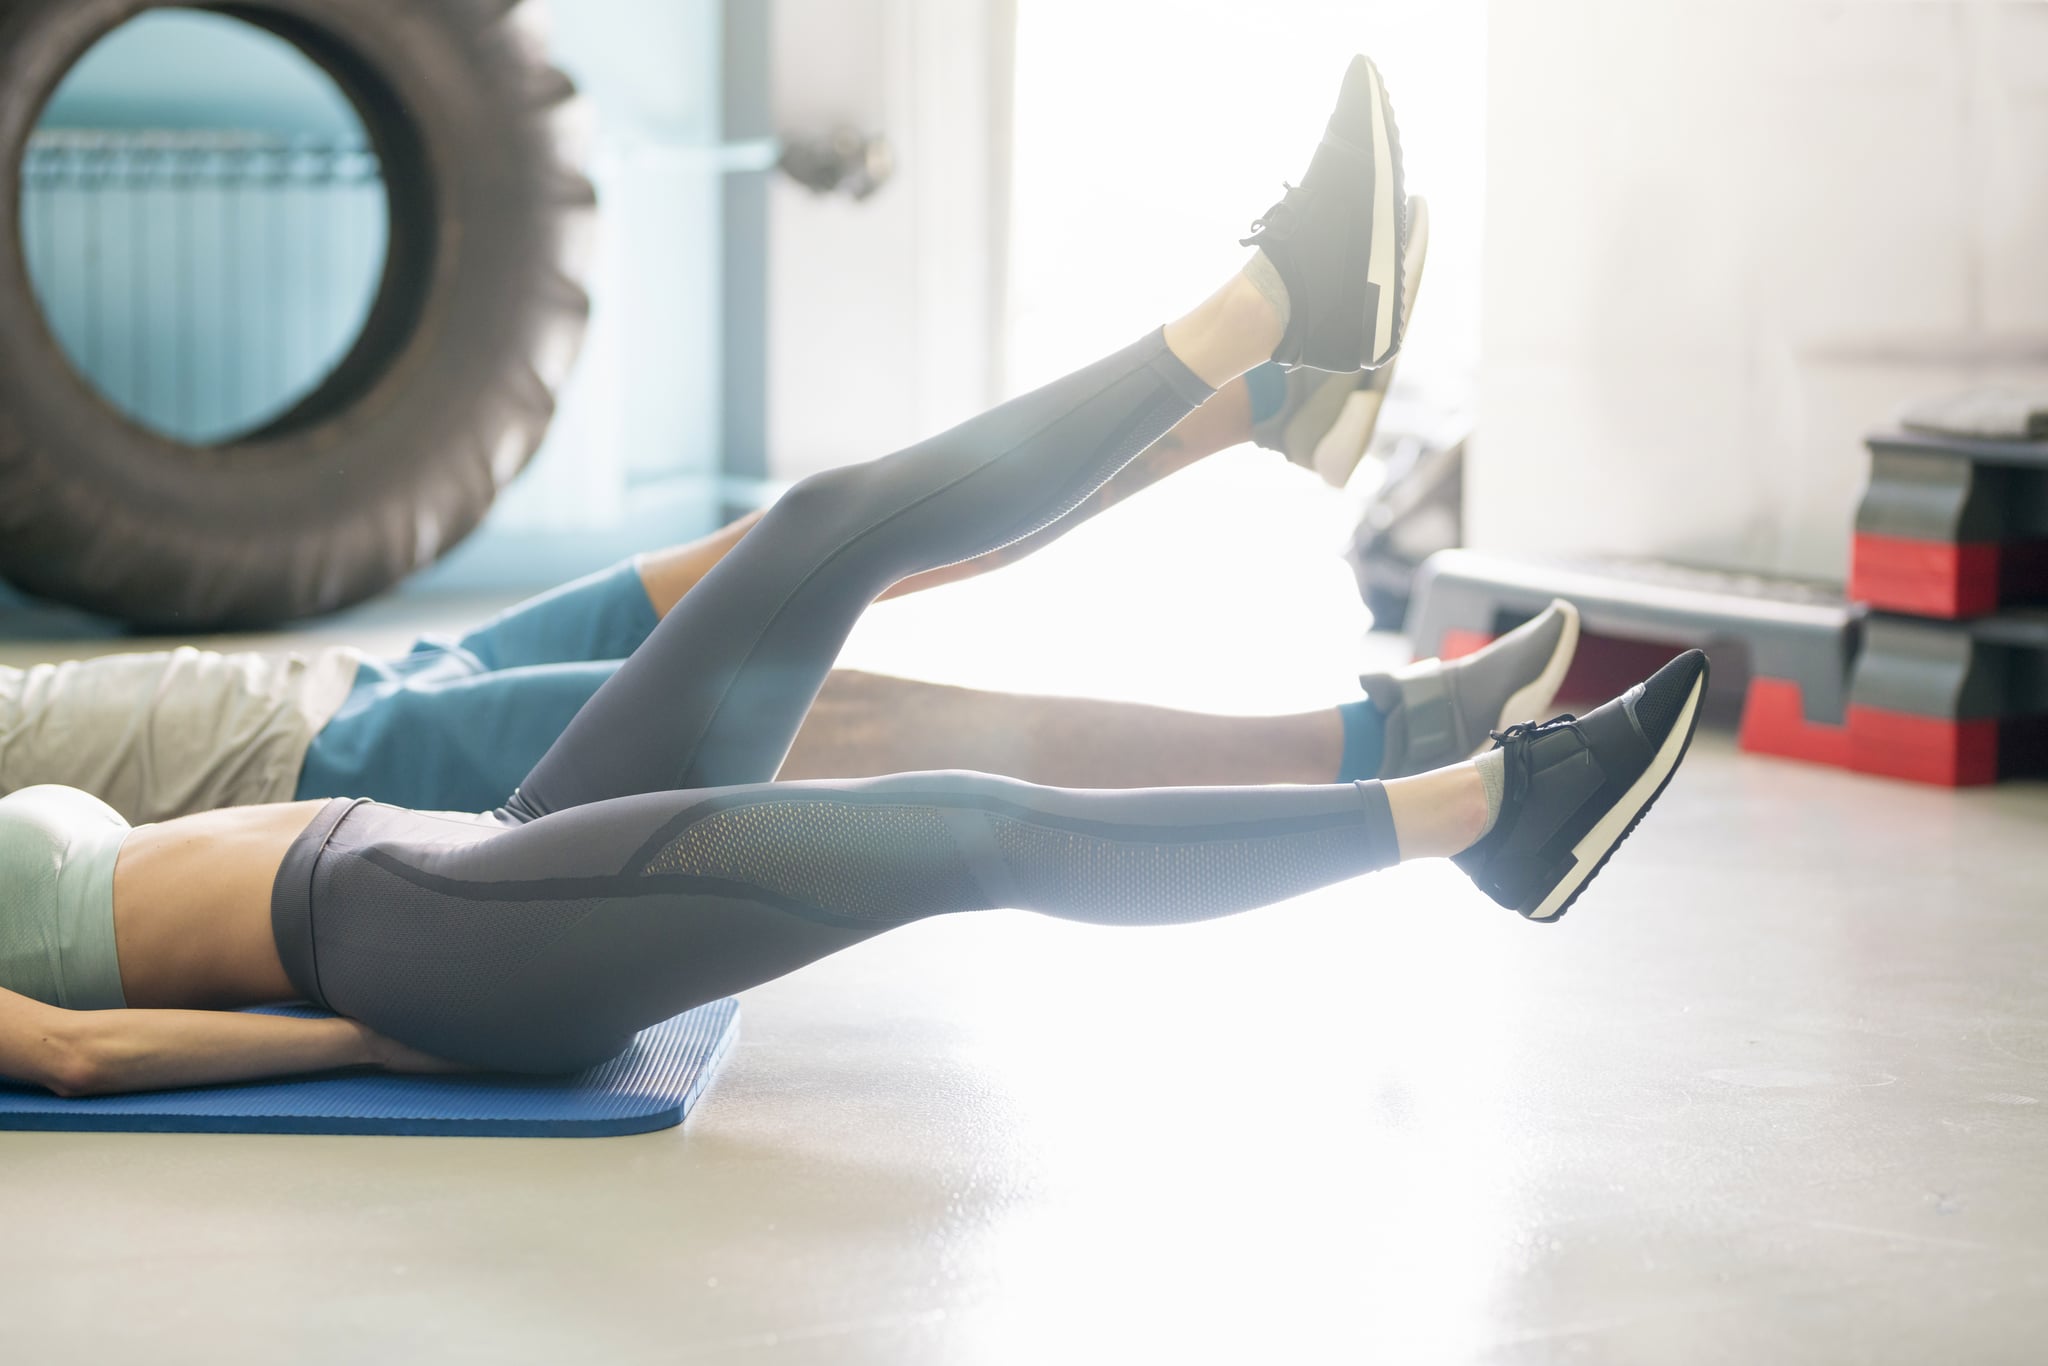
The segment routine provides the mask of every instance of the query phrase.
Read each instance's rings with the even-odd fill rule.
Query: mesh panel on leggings
[[[991,815],[995,839],[1017,889],[1031,909],[1092,923],[1134,925],[1183,922],[1232,913],[1307,893],[1357,868],[1363,836],[1355,826],[1250,839],[1230,838],[1196,842],[1137,842],[1112,839]]]
[[[840,915],[889,924],[986,905],[986,897],[961,857],[942,816],[933,808],[808,799],[755,802],[716,813],[694,824],[663,848],[643,871],[714,877],[758,887],[779,897]]]

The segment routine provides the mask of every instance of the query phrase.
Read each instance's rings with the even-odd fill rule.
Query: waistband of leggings
[[[328,801],[289,847],[281,863],[273,887],[271,912],[274,941],[289,979],[307,1002],[331,1010],[320,988],[316,959],[312,899],[314,877],[319,859],[338,824],[364,800],[339,798]]]

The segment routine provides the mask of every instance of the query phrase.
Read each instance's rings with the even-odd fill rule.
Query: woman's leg
[[[988,551],[1057,520],[1209,394],[1209,387],[1156,333],[1123,351],[924,443],[871,463],[816,475],[794,487],[661,623],[535,767],[505,809],[515,821],[632,793],[765,781],[772,777],[848,631],[876,594],[911,573]]]
[[[964,772],[648,794],[579,806],[511,828],[366,804],[332,803],[295,842],[274,879],[273,936],[292,982],[307,996],[413,1047],[479,1066],[542,1071],[585,1067],[619,1051],[638,1029],[718,996],[753,986],[888,929],[934,915],[1008,905],[1106,925],[1178,923],[1237,913],[1409,858],[1451,854],[1489,896],[1535,920],[1561,916],[1669,783],[1693,733],[1708,668],[1696,650],[1588,716],[1514,727],[1485,758],[1406,779],[1339,786],[1073,791]]]
[[[659,619],[639,561],[625,561],[521,601],[464,634],[453,646],[473,656],[484,671],[552,664],[625,659],[642,644]],[[449,641],[429,636],[416,644],[413,651],[448,649]]]
[[[1470,764],[1464,772],[1387,784],[1235,789],[1061,790],[973,773],[908,774],[876,779],[644,794],[567,809],[511,828],[489,828],[377,805],[333,808],[335,823],[296,846],[278,881],[279,946],[294,982],[311,998],[417,1048],[478,1066],[547,1071],[585,1067],[619,1051],[637,1031],[688,1008],[771,979],[896,926],[952,912],[1011,906],[1106,925],[1189,922],[1244,911],[1394,863],[1403,853],[1452,852],[1478,834],[1485,811],[1484,793]]]
[[[814,476],[792,489],[662,621],[639,651],[581,712],[500,813],[513,822],[612,797],[676,788],[732,785],[771,779],[852,623],[879,593],[908,576],[1005,547],[1059,521],[1228,381],[1268,359],[1340,372],[1385,363],[1400,345],[1399,282],[1408,223],[1392,112],[1371,62],[1354,59],[1321,145],[1302,180],[1255,224],[1253,261],[1188,314],[1121,352],[907,450],[865,465]]]

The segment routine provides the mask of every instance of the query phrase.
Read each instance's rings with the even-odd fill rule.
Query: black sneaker
[[[1708,674],[1707,656],[1695,649],[1678,657],[1641,684],[1582,718],[1566,716],[1544,723],[1517,725],[1495,737],[1505,756],[1505,787],[1501,813],[1492,831],[1453,860],[1493,899],[1533,920],[1554,920],[1564,913],[1665,788],[1690,744]]]
[[[1253,427],[1252,441],[1314,471],[1333,487],[1343,489],[1371,446],[1379,417],[1397,367],[1390,361],[1375,369],[1354,374],[1296,368],[1285,375],[1285,397],[1279,410]],[[1427,253],[1428,224],[1426,200],[1418,194],[1407,199],[1409,225],[1400,302],[1401,330],[1413,315]]]
[[[1241,243],[1264,250],[1288,290],[1290,321],[1272,359],[1284,365],[1345,373],[1382,366],[1399,351],[1404,324],[1401,291],[1409,229],[1398,136],[1392,108],[1374,63],[1362,55],[1353,59],[1322,141],[1303,180],[1253,224],[1253,233]]]

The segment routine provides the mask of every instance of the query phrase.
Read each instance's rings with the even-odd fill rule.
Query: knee
[[[799,524],[813,532],[829,532],[843,523],[851,524],[861,520],[873,495],[874,481],[868,466],[854,465],[825,470],[807,476],[790,487],[775,503],[767,515],[774,520]]]
[[[547,813],[536,806],[526,794],[523,787],[515,787],[503,804],[488,813],[491,819],[504,826],[521,826],[529,824]]]

